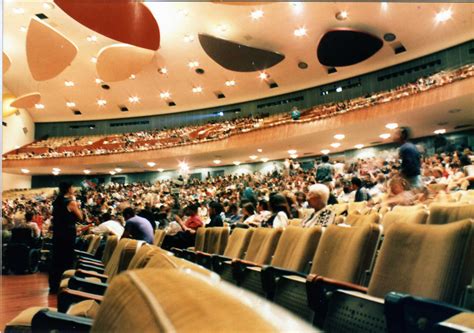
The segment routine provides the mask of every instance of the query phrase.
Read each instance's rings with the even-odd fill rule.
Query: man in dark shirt
[[[396,141],[402,144],[399,150],[399,157],[401,161],[401,168],[400,172],[402,177],[406,179],[412,188],[421,189],[423,186],[421,178],[421,157],[419,152],[416,146],[412,143],[408,141],[410,134],[410,129],[406,127],[400,127],[395,136]]]
[[[332,181],[334,173],[334,168],[329,162],[329,156],[327,155],[323,155],[322,158],[322,163],[317,167],[316,174],[316,179],[318,183],[327,183]]]
[[[124,219],[126,219],[125,230],[121,238],[129,238],[146,241],[147,243],[152,244],[154,239],[154,235],[152,226],[148,220],[142,217],[135,215],[135,211],[129,207],[123,210]]]
[[[355,192],[355,197],[354,202],[356,202],[369,201],[371,198],[366,188],[363,187],[361,179],[357,177],[353,177],[351,181],[352,187]]]

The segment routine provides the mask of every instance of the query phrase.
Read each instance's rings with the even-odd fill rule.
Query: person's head
[[[191,204],[186,207],[186,214],[190,216],[194,216],[197,215],[198,211],[198,206],[194,204]]]
[[[306,196],[304,192],[299,191],[295,193],[297,202],[301,205],[306,201]]]
[[[32,211],[27,211],[25,214],[25,221],[27,222],[31,222],[33,218],[34,215]]]
[[[102,214],[100,220],[101,222],[105,222],[111,220],[112,218],[111,214],[109,212],[105,212],[107,213]]]
[[[255,214],[255,208],[253,204],[251,203],[247,203],[242,207],[242,211],[243,215],[247,217]]]
[[[353,177],[351,180],[351,182],[353,190],[357,190],[362,187],[362,183],[361,179],[360,179],[357,177]]]
[[[411,136],[411,132],[410,128],[406,127],[399,127],[395,133],[394,138],[396,142],[403,143],[407,141],[408,141]]]
[[[285,196],[279,193],[274,193],[276,194],[270,195],[269,206],[270,204],[270,209],[273,213],[277,213],[281,211],[285,212],[289,217],[290,214],[288,205],[286,197]]]
[[[263,199],[260,199],[257,206],[257,210],[258,212],[265,211],[269,211],[269,205],[267,200]]]
[[[129,207],[128,207],[123,210],[122,214],[125,220],[127,220],[135,216],[135,212],[133,208]]]
[[[315,209],[315,211],[319,211],[320,210],[326,206],[328,201],[330,192],[328,187],[326,185],[322,184],[315,184],[310,186],[308,190],[309,190],[307,198],[308,203],[310,207]]]
[[[209,204],[209,215],[211,215],[212,216],[221,214],[224,210],[223,205],[218,202],[214,201]]]
[[[399,176],[398,176],[391,178],[391,179],[388,183],[389,190],[391,195],[397,195],[409,189],[409,183],[403,178]]]
[[[61,196],[67,195],[71,195],[75,192],[74,191],[72,184],[68,182],[61,182],[59,185],[59,195],[63,195]]]
[[[326,163],[329,162],[329,156],[327,155],[323,155],[321,159],[322,161],[322,162]]]
[[[228,213],[230,213],[232,215],[237,215],[238,211],[238,207],[237,204],[231,204],[230,206],[229,204]]]

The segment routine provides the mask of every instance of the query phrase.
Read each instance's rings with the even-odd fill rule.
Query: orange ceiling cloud
[[[74,19],[83,25],[101,34],[117,41],[152,50],[158,50],[160,43],[160,32],[158,24],[150,10],[142,3],[137,1],[123,0],[106,1],[96,0],[81,1],[79,0],[55,0],[54,2],[65,12]]]
[[[11,65],[11,61],[8,55],[4,52],[2,52],[3,54],[3,74],[5,74],[7,72]]]
[[[73,61],[77,54],[78,48],[69,39],[53,28],[36,18],[32,18],[29,25],[26,38],[26,52],[28,65],[33,78],[38,81],[43,81],[51,79],[60,74]]]
[[[16,108],[31,108],[35,106],[41,99],[41,97],[40,93],[36,92],[32,93],[31,93],[20,96],[10,103],[10,106]]]

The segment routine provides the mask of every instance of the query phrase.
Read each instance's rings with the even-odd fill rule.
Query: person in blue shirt
[[[148,220],[142,217],[136,215],[133,208],[128,207],[123,210],[123,216],[126,221],[125,226],[125,230],[121,238],[130,238],[138,240],[142,240],[150,244],[153,244],[154,236],[153,228]]]
[[[416,189],[422,189],[423,185],[421,177],[421,156],[416,146],[412,143],[408,141],[410,137],[410,129],[407,127],[400,127],[397,132],[395,136],[395,140],[401,144],[399,151],[399,157],[401,161],[401,167],[400,172],[401,176],[407,180],[411,188]]]

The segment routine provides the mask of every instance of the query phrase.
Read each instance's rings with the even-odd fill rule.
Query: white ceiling
[[[78,23],[56,6],[52,9],[45,9],[42,1],[11,1],[4,2],[4,50],[12,60],[11,68],[4,76],[4,84],[16,96],[37,91],[41,93],[45,110],[30,109],[34,122],[88,120],[118,118],[160,114],[205,108],[251,100],[289,92],[351,77],[419,57],[460,43],[474,38],[474,5],[469,3],[388,3],[386,9],[379,3],[303,2],[299,11],[286,1],[258,6],[231,6],[202,2],[146,2],[159,24],[161,35],[161,45],[152,62],[136,75],[136,79],[112,83],[109,91],[102,90],[95,82],[97,76],[95,65],[90,60],[103,47],[117,43],[96,33]],[[320,37],[327,31],[337,27],[347,27],[364,30],[381,37],[388,32],[396,34],[397,38],[407,48],[407,52],[395,56],[389,42],[373,57],[359,64],[345,68],[338,68],[337,74],[327,75],[326,70],[316,59],[316,48]],[[32,16],[38,13],[45,13],[49,18],[46,22],[71,39],[79,48],[78,55],[71,65],[57,77],[48,81],[40,82],[33,80],[28,68],[25,51],[26,32],[20,31],[21,27],[27,27]],[[280,87],[270,90],[267,85],[258,79],[258,73],[235,73],[222,68],[205,54],[198,41],[197,33],[205,33],[249,45],[283,53],[287,59],[267,71]],[[434,16],[440,11],[450,7],[453,13],[452,19],[442,23],[435,23]],[[177,106],[170,109],[158,95],[163,91],[169,91]],[[188,61],[198,61],[207,72],[200,76],[187,67]],[[66,106],[67,101],[75,102],[83,116],[74,116]],[[252,20],[249,13],[255,9],[262,9],[265,15],[259,20]],[[293,35],[293,30],[303,26],[307,28],[307,36],[298,38]],[[335,20],[335,14],[341,10],[346,10],[350,17],[345,21]],[[222,90],[228,98],[219,101],[212,92]],[[309,69],[299,70],[297,64],[300,60],[309,63]],[[140,103],[132,105],[127,101],[130,96],[139,96]],[[158,75],[157,69],[164,66],[170,71],[168,75]],[[231,79],[237,81],[237,87],[225,87],[225,81]],[[116,106],[126,104],[131,111],[123,114]],[[192,43],[186,43],[183,39],[187,33],[196,37]],[[100,98],[108,100],[106,107],[98,107],[96,101]],[[192,87],[200,85],[204,93],[192,94]],[[99,38],[95,43],[87,41],[88,35],[95,35]],[[65,80],[73,80],[75,87],[64,87]],[[228,27],[224,33],[216,31],[219,24]],[[24,14],[14,14],[14,8],[24,8]]]

